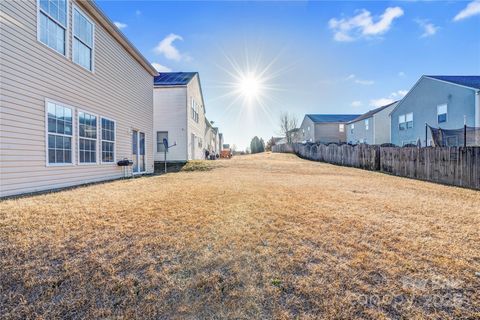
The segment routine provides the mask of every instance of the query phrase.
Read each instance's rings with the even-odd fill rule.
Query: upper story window
[[[399,118],[399,130],[405,130],[411,128],[413,128],[413,113],[406,113],[408,114],[400,115]]]
[[[79,163],[97,163],[96,153],[97,147],[96,148],[97,134],[97,117],[91,114],[84,112],[80,111],[78,114],[79,130]]]
[[[63,55],[66,55],[66,41],[67,19],[67,0],[40,0],[39,13],[39,40],[49,47]]]
[[[48,164],[72,164],[72,137],[73,133],[72,124],[72,109],[49,101],[46,102],[47,114],[47,124]]]
[[[437,119],[438,123],[442,123],[447,122],[447,104],[437,105]]]
[[[191,111],[192,119],[196,122],[198,123],[199,121],[199,106],[192,97],[191,104]]]
[[[344,126],[346,125],[343,124],[339,124],[339,132],[344,132],[345,128]]]
[[[113,163],[115,160],[115,122],[111,120],[101,117],[101,150],[102,154],[101,155],[101,159],[102,163]]]
[[[365,130],[369,130],[369,119],[365,119],[364,124],[365,122]]]
[[[73,11],[73,53],[72,55],[73,61],[86,69],[92,71],[93,69],[93,49],[94,27],[93,23],[87,17],[82,11],[75,7]]]

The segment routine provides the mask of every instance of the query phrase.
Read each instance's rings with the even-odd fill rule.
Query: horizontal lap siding
[[[146,167],[148,172],[153,172],[153,127],[152,123],[153,105],[152,76],[96,21],[79,5],[95,24],[94,61],[94,74],[75,64],[71,61],[72,47],[71,31],[73,2],[69,1],[68,57],[63,57],[37,41],[37,12],[36,1],[2,1],[0,4],[2,16],[1,32],[1,60],[0,64],[1,78],[0,109],[0,195],[5,196],[27,192],[32,192],[96,181],[118,178],[123,175],[122,168],[111,164],[60,166],[46,166],[45,137],[45,99],[51,99],[74,107],[76,117],[79,109],[112,119],[116,121],[116,159],[131,158],[131,129],[137,129],[146,133]],[[78,125],[75,118],[75,134],[73,142],[76,148],[78,139],[76,133]],[[77,163],[78,154],[76,149],[72,159]],[[97,149],[99,160],[102,153]],[[100,147],[100,138],[96,143]]]

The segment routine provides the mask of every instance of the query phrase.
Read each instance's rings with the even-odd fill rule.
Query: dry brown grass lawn
[[[0,203],[0,316],[6,319],[40,318],[177,319],[213,318],[358,318],[399,319],[480,317],[480,244],[480,192],[405,179],[382,174],[302,160],[292,155],[263,154],[213,162],[214,170],[186,172],[107,183]]]

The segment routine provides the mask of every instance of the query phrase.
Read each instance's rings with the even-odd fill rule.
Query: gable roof
[[[425,77],[432,78],[434,79],[452,83],[476,89],[480,89],[480,76],[443,76],[425,75]]]
[[[157,75],[158,73],[154,67],[150,63],[140,52],[128,39],[112,21],[98,6],[93,0],[86,1],[78,1],[74,4],[79,5],[100,22],[100,23],[110,35],[112,35],[115,40],[122,45],[131,56],[148,72],[153,76]]]
[[[359,114],[306,114],[305,116],[309,118],[315,123],[333,123],[344,122],[348,122],[360,116]]]
[[[194,76],[198,74],[197,72],[163,72],[156,76],[154,78],[154,85],[157,86],[184,86],[188,84],[194,77]]]
[[[375,114],[395,104],[399,102],[398,100],[396,101],[391,103],[380,107],[369,111],[349,122],[352,123],[366,119],[371,117]]]

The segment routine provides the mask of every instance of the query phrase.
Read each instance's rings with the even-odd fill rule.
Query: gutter
[[[95,3],[93,0],[87,0],[85,1],[78,1],[77,3],[84,7],[86,10],[100,22],[110,35],[112,35],[135,59],[150,75],[155,76],[159,74],[154,67],[150,63],[127,38],[113,23],[103,12]]]

